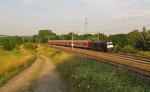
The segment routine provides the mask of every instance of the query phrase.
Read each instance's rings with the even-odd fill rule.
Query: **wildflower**
[[[90,88],[89,84],[88,86],[87,84],[87,88]]]

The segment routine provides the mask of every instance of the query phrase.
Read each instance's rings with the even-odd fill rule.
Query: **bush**
[[[20,45],[22,44],[22,38],[17,36],[13,36],[11,37],[7,37],[2,39],[1,43],[3,47],[4,50],[6,50],[10,51],[14,49]]]
[[[129,45],[125,46],[122,50],[122,52],[126,53],[130,53],[134,54],[138,52],[137,51],[133,46]]]
[[[117,52],[121,52],[122,50],[123,49],[119,46],[116,46],[115,51]]]
[[[24,47],[25,48],[32,51],[37,49],[38,46],[33,44],[25,44],[23,45]]]

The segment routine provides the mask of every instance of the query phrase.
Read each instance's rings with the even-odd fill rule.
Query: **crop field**
[[[20,49],[16,49],[12,51],[5,51],[1,49],[3,48],[0,48],[0,53],[1,51],[0,56],[0,85],[1,87],[4,83],[8,82],[6,81],[8,80],[23,70],[32,64],[35,59],[35,57],[29,52],[22,48]]]

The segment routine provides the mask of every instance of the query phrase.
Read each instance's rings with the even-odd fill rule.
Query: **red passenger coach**
[[[79,47],[88,48],[89,44],[87,43],[90,41],[86,40],[73,40],[75,41],[67,40],[49,40],[49,44],[56,45],[70,46],[74,45],[72,46],[77,47]]]

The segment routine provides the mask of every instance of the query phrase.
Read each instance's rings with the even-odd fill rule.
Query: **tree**
[[[48,41],[48,39],[54,39],[54,38],[56,34],[54,33],[50,30],[40,30],[38,34],[40,38],[42,43],[47,43]]]
[[[114,42],[117,47],[124,48],[124,46],[128,45],[129,43],[128,35],[126,34],[117,34],[115,35],[110,35],[109,38]]]
[[[149,51],[150,51],[150,31],[146,30],[145,26],[144,28],[143,26],[143,31],[139,33],[138,34],[135,41],[136,43],[135,42],[135,47],[140,50]]]
[[[102,33],[98,33],[97,36],[98,36],[98,40],[107,40],[108,39],[107,35],[106,35]]]
[[[82,34],[84,35],[80,35],[80,40],[94,40],[93,37],[94,39],[94,35],[90,34]]]
[[[17,47],[23,43],[23,41],[22,37],[14,36],[10,37],[6,37],[4,40],[3,45],[3,49],[8,50],[12,50]]]
[[[71,32],[65,35],[64,36],[65,40],[72,40],[72,34],[73,36],[73,40],[79,40],[79,35],[75,33]]]
[[[129,44],[135,47],[136,43],[136,39],[139,33],[139,30],[135,29],[137,30],[133,30],[132,32],[128,33],[129,37]]]
[[[33,43],[37,43],[39,38],[39,36],[37,35],[33,35],[32,37],[32,41]]]

